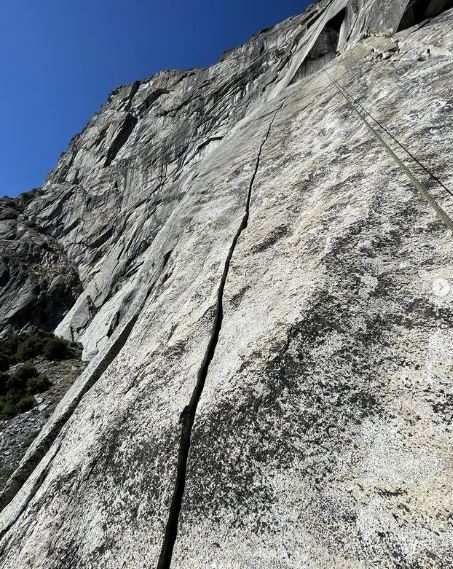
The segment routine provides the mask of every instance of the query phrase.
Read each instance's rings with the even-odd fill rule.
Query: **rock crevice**
[[[170,569],[173,551],[177,536],[179,517],[182,506],[187,473],[187,464],[190,451],[192,432],[198,406],[208,374],[210,365],[214,356],[222,328],[223,316],[223,299],[231,262],[238,242],[243,232],[247,228],[249,221],[251,200],[255,182],[259,169],[263,149],[269,138],[273,125],[278,113],[283,107],[284,102],[274,113],[258,151],[253,173],[247,192],[244,214],[229,249],[216,295],[216,302],[211,333],[203,360],[197,374],[196,383],[190,401],[181,413],[179,422],[182,426],[181,430],[174,488],[173,494],[157,569]]]
[[[47,307],[57,304],[52,325],[56,334],[82,343],[87,367],[67,392],[30,447],[2,496],[0,569],[110,569],[238,567],[295,569],[413,567],[450,566],[453,537],[448,516],[451,491],[451,411],[453,360],[453,243],[449,233],[392,158],[374,143],[362,119],[327,79],[337,78],[360,110],[366,109],[404,149],[423,178],[437,203],[451,216],[453,212],[451,164],[453,13],[450,9],[396,34],[409,0],[324,0],[229,51],[212,68],[165,72],[118,88],[64,153],[41,191],[0,203],[0,327],[21,327],[28,307],[39,297]],[[309,58],[325,67],[297,74]]]

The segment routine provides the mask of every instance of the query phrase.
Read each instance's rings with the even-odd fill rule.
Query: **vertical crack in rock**
[[[274,113],[264,138],[259,148],[254,170],[248,190],[244,214],[228,252],[217,293],[217,298],[211,334],[202,363],[197,374],[197,380],[189,403],[182,412],[179,421],[181,425],[180,443],[177,462],[175,484],[162,546],[158,562],[157,569],[170,569],[174,546],[177,537],[179,520],[184,494],[186,481],[188,457],[190,451],[192,430],[198,406],[204,387],[210,365],[214,356],[222,326],[223,316],[223,296],[231,262],[236,246],[242,233],[248,226],[252,193],[255,181],[259,168],[263,149],[269,137],[274,122],[278,113],[283,108],[283,102]]]

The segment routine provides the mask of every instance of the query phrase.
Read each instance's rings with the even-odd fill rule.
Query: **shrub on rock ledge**
[[[52,386],[52,384],[46,375],[38,375],[40,376],[30,378],[27,383],[27,387],[28,393],[32,395],[46,391]]]
[[[15,370],[12,376],[14,376],[20,379],[27,380],[30,378],[35,377],[39,375],[38,371],[34,365],[33,365],[29,362],[27,362]]]
[[[33,395],[47,391],[53,385],[46,375],[39,374],[37,369],[29,363],[21,366],[12,374],[0,373],[0,419],[8,419],[31,409],[35,406],[35,400]]]
[[[73,358],[80,358],[81,352],[81,347],[62,338],[56,337],[53,333],[41,331],[30,332],[11,335],[5,339],[0,341],[0,371],[7,371],[10,366],[18,362],[26,362],[38,356],[44,355],[48,360],[55,361]]]
[[[71,356],[67,341],[57,337],[48,340],[44,345],[43,354],[47,359],[52,361],[57,360],[62,360],[66,359]]]
[[[35,333],[28,336],[25,340],[20,342],[17,349],[16,356],[17,361],[24,362],[41,354],[42,354],[44,346],[45,340],[44,334]]]

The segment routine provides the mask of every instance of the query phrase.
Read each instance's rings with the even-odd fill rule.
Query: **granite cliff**
[[[0,203],[0,324],[4,333],[33,325],[82,344],[87,367],[65,395],[8,482],[0,500],[0,568],[279,568],[445,568],[453,566],[452,489],[453,318],[452,261],[453,172],[451,166],[453,111],[453,5],[451,0],[322,0],[302,14],[258,34],[210,68],[162,72],[146,80],[119,87],[81,133],[74,137],[41,191]]]

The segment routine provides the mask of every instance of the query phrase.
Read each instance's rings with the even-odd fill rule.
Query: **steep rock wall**
[[[451,502],[451,392],[452,355],[451,234],[418,195],[323,72],[341,80],[348,90],[451,187],[453,182],[449,158],[453,117],[451,98],[453,40],[451,11],[393,36],[387,30],[398,27],[408,2],[321,2],[226,54],[214,68],[166,73],[118,89],[63,156],[42,194],[35,197],[22,214],[62,245],[69,260],[77,267],[85,289],[56,331],[83,341],[90,363],[30,449],[2,497],[0,567],[145,567],[255,567],[448,567],[452,562]],[[344,10],[336,45],[341,54],[311,75],[297,74],[328,23]],[[452,195],[430,181],[431,192],[452,213]]]

